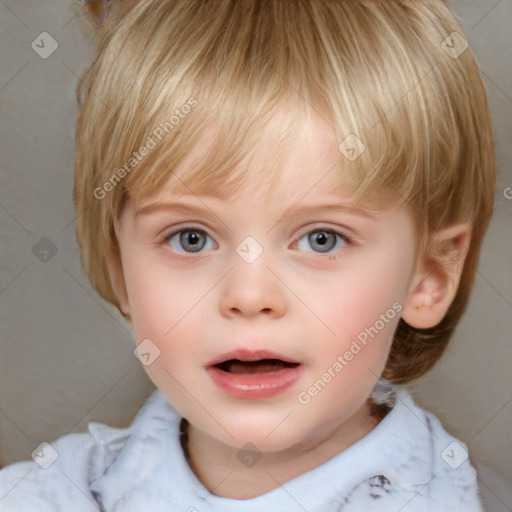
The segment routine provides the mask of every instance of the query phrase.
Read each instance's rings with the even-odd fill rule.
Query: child
[[[493,206],[494,157],[485,96],[473,57],[459,27],[442,0],[265,0],[165,0],[130,2],[114,26],[106,29],[96,57],[84,76],[75,173],[78,236],[84,267],[98,292],[132,322],[137,354],[157,388],[128,429],[116,429],[92,422],[87,434],[71,434],[41,448],[32,461],[12,465],[0,473],[0,507],[2,511],[304,511],[481,511],[475,475],[465,446],[446,432],[434,416],[418,407],[403,386],[428,371],[441,356],[467,303],[483,238]]]

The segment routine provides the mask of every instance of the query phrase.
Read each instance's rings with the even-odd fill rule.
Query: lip
[[[226,353],[211,361],[206,368],[207,374],[214,383],[227,394],[234,398],[249,399],[260,399],[273,397],[283,392],[299,380],[303,372],[303,367],[299,362],[271,351],[261,350],[256,351],[244,350],[237,350]],[[277,359],[297,366],[285,368],[274,371],[262,373],[237,374],[224,371],[216,365],[230,360],[235,359],[246,362],[257,361],[265,359]]]
[[[219,356],[207,364],[208,367],[218,364],[231,359],[237,359],[243,361],[256,361],[264,359],[278,359],[288,363],[296,364],[300,364],[300,362],[289,358],[275,352],[264,350],[259,350],[255,351],[244,349],[239,349],[225,353]]]

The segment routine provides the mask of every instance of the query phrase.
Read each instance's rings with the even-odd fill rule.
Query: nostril
[[[264,308],[261,310],[262,312],[267,314],[272,312],[272,309],[270,308]]]

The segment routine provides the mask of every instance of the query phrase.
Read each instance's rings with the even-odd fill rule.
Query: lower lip
[[[235,398],[254,399],[268,398],[273,397],[283,392],[297,382],[302,373],[302,368],[300,365],[293,368],[287,368],[274,372],[259,374],[234,374],[223,371],[216,367],[212,366],[207,368],[208,375],[214,383],[229,395]]]

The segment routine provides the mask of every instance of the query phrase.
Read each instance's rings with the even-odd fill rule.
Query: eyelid
[[[194,222],[186,222],[184,223],[179,223],[170,227],[165,228],[158,236],[162,241],[169,240],[173,236],[178,233],[184,231],[201,231],[207,234],[210,238],[215,239],[211,232],[209,228]]]
[[[362,242],[363,237],[358,233],[344,226],[336,225],[326,222],[316,222],[302,227],[295,236],[288,248],[297,253],[303,254],[314,258],[318,261],[323,261],[336,256],[347,255]],[[323,253],[315,251],[307,251],[299,248],[300,241],[306,236],[319,231],[332,232],[341,238],[342,242],[342,246],[337,249]]]
[[[320,231],[332,232],[339,235],[348,242],[346,243],[355,244],[357,238],[363,238],[361,235],[353,230],[343,226],[338,225],[334,225],[327,223],[319,222],[317,223],[310,224],[299,229],[297,235],[294,236],[293,243],[295,243],[303,237],[308,234]]]
[[[301,239],[306,235],[320,231],[332,232],[338,235],[346,242],[347,246],[358,245],[357,239],[365,239],[361,234],[357,233],[353,230],[343,226],[335,225],[325,222],[317,222],[302,227],[289,245],[290,246],[296,246]],[[203,232],[214,242],[216,250],[219,246],[216,237],[212,234],[210,229],[199,222],[189,221],[165,228],[158,237],[157,244],[167,244],[172,237],[181,232],[186,231],[193,231],[195,230]],[[175,252],[170,246],[169,249]],[[202,253],[196,253],[198,255]],[[296,249],[296,247],[291,248]],[[195,253],[190,253],[192,255]],[[322,253],[317,254],[322,255]]]
[[[196,253],[191,252],[189,253],[177,251],[172,248],[169,244],[170,240],[176,235],[184,231],[200,231],[205,233],[212,241],[215,246],[214,250],[218,249],[219,245],[214,236],[209,231],[209,229],[202,226],[193,225],[190,223],[182,223],[163,230],[162,234],[157,239],[157,245],[164,245],[178,257],[188,258],[207,254],[210,251],[200,251]]]

